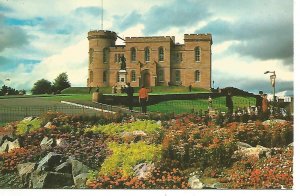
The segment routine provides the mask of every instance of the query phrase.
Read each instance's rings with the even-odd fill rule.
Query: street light
[[[274,105],[272,106],[275,106],[275,97],[276,99],[275,94],[275,82],[276,76],[275,71],[267,71],[263,73],[265,74],[272,73],[272,75],[270,75],[270,78],[271,84],[273,88],[273,103]]]

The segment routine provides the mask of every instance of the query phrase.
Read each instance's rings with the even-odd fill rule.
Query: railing
[[[75,115],[79,114],[88,115],[97,115],[103,113],[101,112],[83,107],[68,105],[56,105],[54,106],[14,106],[6,107],[1,106],[0,109],[0,122],[9,122],[21,120],[26,117],[31,116],[39,116],[47,112],[59,112],[67,114],[71,114]]]

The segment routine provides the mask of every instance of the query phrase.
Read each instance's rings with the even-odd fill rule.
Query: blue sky
[[[15,88],[31,89],[35,81],[44,78],[52,81],[60,72],[67,72],[73,86],[86,86],[88,46],[87,33],[90,29],[101,29],[101,14],[103,10],[104,17],[104,29],[116,31],[120,37],[135,36],[148,36],[167,35],[176,37],[176,42],[183,43],[183,34],[188,33],[212,33],[214,43],[212,49],[213,80],[216,87],[223,87],[232,86],[256,93],[260,90],[271,93],[271,88],[268,76],[263,74],[265,70],[276,71],[277,77],[277,91],[283,94],[293,94],[294,56],[293,51],[294,43],[293,4],[292,0],[194,0],[154,0],[150,1],[144,0],[103,0],[104,6],[102,10],[100,0],[38,0],[0,0],[0,86],[4,83]],[[10,78],[10,82],[5,82],[4,78]]]

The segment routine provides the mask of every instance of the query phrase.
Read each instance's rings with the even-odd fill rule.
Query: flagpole
[[[102,6],[102,10],[101,21],[101,28],[103,31],[103,10],[104,12],[103,5],[103,0],[101,0],[102,5],[100,6]]]

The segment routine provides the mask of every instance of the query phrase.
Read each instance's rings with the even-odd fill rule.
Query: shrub
[[[232,132],[232,133],[237,140],[247,143],[253,146],[260,145],[267,147],[282,147],[287,145],[293,142],[293,126],[291,122],[277,123],[270,123],[270,125],[263,125],[260,121],[256,121],[255,123],[240,124],[236,123],[231,123],[226,126],[227,130]]]
[[[19,122],[19,124],[17,126],[16,135],[24,135],[26,133],[39,129],[41,126],[42,121],[38,118],[36,118],[32,120],[28,119],[25,119]]]
[[[177,168],[168,168],[167,170],[160,168],[158,168],[153,171],[153,175],[147,179],[138,179],[137,177],[127,176],[123,176],[123,172],[119,171],[115,172],[110,175],[101,175],[88,180],[87,183],[88,188],[112,189],[187,189],[191,187],[188,183],[188,178],[183,175],[181,171]]]
[[[156,134],[161,130],[161,126],[154,121],[147,120],[143,121],[139,121],[139,120],[134,122],[119,124],[113,123],[106,125],[94,126],[85,130],[86,132],[91,131],[95,133],[103,133],[109,135],[117,135],[123,132],[128,132],[139,131],[139,130],[143,131],[147,134]]]
[[[194,167],[204,169],[209,166],[211,166],[215,168],[229,166],[232,162],[231,157],[233,153],[236,149],[236,141],[234,138],[232,133],[228,132],[223,129],[218,129],[215,127],[210,128],[204,125],[199,124],[199,125],[189,121],[186,119],[180,119],[182,120],[177,120],[170,125],[166,127],[165,134],[162,144],[163,150],[163,160],[177,160],[179,164],[178,167],[183,168]]]
[[[129,144],[118,144],[113,142],[108,144],[109,149],[112,151],[112,155],[105,160],[101,167],[101,169],[99,173],[101,175],[108,175],[119,170],[122,170],[122,175],[125,176],[131,176],[133,173],[133,167],[139,163],[145,162],[149,163],[160,159],[161,155],[161,146],[159,145],[148,145],[144,142],[133,143]]]
[[[232,168],[225,171],[225,176],[229,182],[226,184],[227,188],[242,189],[277,189],[284,188],[291,189],[293,186],[293,148],[287,148],[283,150],[284,151],[279,150],[276,155],[268,158],[258,159],[260,160],[254,158],[250,159],[245,159],[241,161],[235,163]]]

